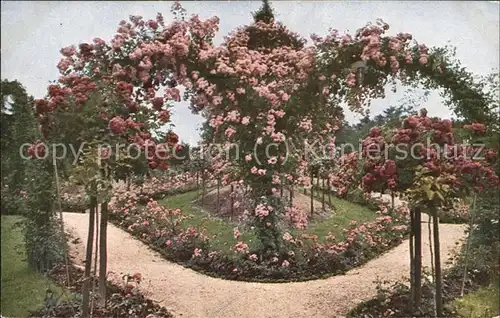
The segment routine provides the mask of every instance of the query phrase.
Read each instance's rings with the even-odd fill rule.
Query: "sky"
[[[270,1],[276,18],[292,30],[309,39],[310,34],[326,35],[330,28],[353,33],[368,22],[381,18],[390,25],[389,33],[410,32],[419,43],[425,43],[428,47],[452,44],[457,48],[457,57],[467,69],[475,74],[484,75],[499,67],[499,25],[500,7],[498,1]],[[95,37],[111,40],[121,19],[127,20],[129,15],[140,15],[147,19],[154,19],[157,12],[161,12],[167,21],[171,20],[170,1],[149,2],[145,1],[101,1],[97,2],[87,1],[1,1],[1,79],[18,80],[25,86],[29,94],[37,98],[42,98],[50,81],[58,79],[59,74],[56,66],[61,57],[59,48],[90,41]],[[216,37],[218,43],[235,28],[252,22],[251,12],[258,10],[261,5],[261,1],[180,1],[189,14],[198,14],[202,19],[217,15],[220,19],[220,30]],[[201,116],[191,114],[186,101],[175,104],[172,118],[176,131],[184,142],[194,143],[199,140],[197,129],[202,122]],[[429,115],[449,118],[453,115],[443,103],[437,92],[433,92],[425,103],[420,106],[429,109]],[[386,99],[373,101],[370,112],[374,115],[381,113],[386,107],[397,104],[406,89],[402,88],[395,94],[387,94]],[[358,115],[347,112],[347,119],[352,122],[360,119]]]

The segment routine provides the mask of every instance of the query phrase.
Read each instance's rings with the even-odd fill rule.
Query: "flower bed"
[[[139,202],[146,204],[150,197],[158,200],[169,196],[192,191],[198,188],[195,177],[190,173],[184,173],[178,175],[163,177],[155,177],[148,179],[140,185],[130,185],[131,190],[140,193]],[[62,210],[66,212],[79,212],[83,213],[91,207],[89,199],[84,190],[83,187],[66,183],[61,186],[61,202]],[[123,188],[127,188],[127,183],[120,181],[115,184],[115,187]],[[207,183],[208,186],[212,185],[212,181]]]
[[[174,317],[165,308],[155,304],[153,300],[146,298],[140,289],[140,283],[142,278],[139,272],[131,276],[126,274],[124,277],[108,277],[107,296],[107,304],[106,308],[99,307],[94,300],[92,311],[94,317],[134,317],[138,318],[155,317]],[[77,317],[81,315],[81,300],[77,297],[73,297],[72,299],[60,301],[59,303],[53,303],[49,300],[45,305],[45,307],[36,312],[32,312],[30,317],[58,318]],[[74,266],[70,266],[70,273],[71,285],[68,292],[75,293],[81,293],[83,286],[84,271]],[[63,265],[58,265],[49,272],[48,276],[58,284],[65,287],[67,283],[66,272],[66,267]]]
[[[401,207],[394,211],[388,209],[387,204],[381,204],[375,220],[359,224],[353,221],[345,231],[344,240],[337,241],[333,235],[322,237],[316,235],[304,233],[293,235],[285,231],[279,252],[273,255],[260,255],[257,247],[249,247],[250,242],[244,242],[238,228],[234,232],[234,240],[230,249],[226,250],[215,249],[210,237],[203,228],[186,227],[182,225],[187,216],[178,209],[168,209],[151,198],[146,206],[139,204],[137,192],[117,189],[110,205],[110,221],[135,236],[170,260],[213,276],[236,280],[257,281],[291,281],[315,279],[342,273],[375,257],[401,242],[407,233],[408,211],[407,207]]]
[[[362,303],[350,312],[347,317],[357,318],[360,317],[372,318],[387,317],[434,317],[434,298],[432,285],[429,281],[425,281],[422,287],[422,298],[420,310],[411,311],[408,305],[410,302],[410,291],[408,286],[401,283],[397,283],[387,287],[379,285],[377,298]],[[463,269],[459,267],[454,267],[444,273],[443,295],[445,304],[444,308],[443,317],[460,317],[455,308],[454,303],[455,299],[461,297],[461,291],[463,276]],[[476,290],[487,281],[487,277],[482,273],[470,271],[469,279],[465,282],[464,295]]]
[[[62,210],[66,212],[78,212],[83,213],[90,208],[90,202],[89,198],[85,195],[84,187],[66,182],[62,184],[60,191],[61,195],[60,196]]]
[[[171,174],[158,177],[153,177],[148,179],[140,185],[139,185],[141,193],[151,198],[159,199],[163,197],[163,196],[181,193],[192,190],[198,187],[196,178],[196,174],[189,172],[172,175]],[[207,173],[205,183],[206,188],[213,186],[215,181],[213,176]],[[201,184],[201,179],[197,181]]]
[[[440,222],[445,223],[464,224],[469,223],[469,206],[464,202],[460,200],[453,203],[452,207],[441,211],[440,216]]]

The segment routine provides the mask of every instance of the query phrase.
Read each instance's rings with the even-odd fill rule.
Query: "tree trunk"
[[[293,189],[293,184],[290,188],[289,192],[290,202],[290,207],[294,206],[293,205],[293,195],[294,197]]]
[[[94,265],[93,276],[96,277],[97,275],[97,263],[98,259],[99,241],[98,242],[99,235],[99,229],[100,225],[99,221],[99,217],[98,213],[95,213],[95,242],[94,261]]]
[[[322,209],[325,210],[325,181],[326,180],[322,179],[322,185],[321,189],[322,199]]]
[[[314,197],[313,188],[311,188],[310,202],[310,206],[311,216],[313,216],[314,212]]]
[[[415,233],[415,244],[414,242],[415,250],[415,261],[414,265],[415,269],[415,309],[419,309],[421,305],[421,291],[422,269],[422,253],[421,216],[421,212],[420,207],[415,207],[415,217],[414,221]]]
[[[469,226],[469,230],[468,232],[466,245],[464,259],[464,272],[462,284],[461,289],[461,294],[462,298],[464,295],[465,283],[466,283],[468,267],[469,251],[470,243],[472,228],[474,224],[475,209],[477,197],[475,194],[473,198],[472,209],[469,214],[470,215]]]
[[[395,204],[394,206],[395,199],[395,195],[394,191],[391,191],[391,202],[392,210],[394,210]]]
[[[436,305],[436,313],[437,317],[443,317],[442,288],[442,278],[441,265],[440,252],[439,229],[439,220],[436,208],[433,208],[433,227],[434,245],[435,277],[435,281],[436,291],[435,295]]]
[[[283,189],[284,185],[283,183],[283,179],[284,178],[280,177],[280,197],[283,198]]]
[[[414,309],[415,301],[415,269],[414,240],[415,234],[414,215],[415,213],[413,208],[411,211],[410,209],[410,232],[409,241],[410,263],[410,308],[411,312],[414,312],[415,308]]]
[[[327,181],[328,201],[330,207],[332,207],[331,194],[331,187],[330,180],[328,177]]]
[[[313,216],[314,212],[314,195],[313,188],[311,188],[310,197],[310,208],[311,216]]]
[[[433,280],[432,282],[434,286],[433,294],[434,306],[434,317],[437,317],[436,310],[436,297],[435,274],[434,261],[433,244],[430,243],[433,241],[432,236],[433,231],[432,230],[432,223],[433,223],[431,214],[429,214],[428,217],[428,224],[427,222],[428,228],[428,238],[430,255],[431,271],[431,275]]]
[[[314,183],[313,174],[311,171],[310,178],[311,187],[310,192],[310,206],[311,216],[313,216],[314,212]]]
[[[85,266],[84,275],[84,280],[82,302],[82,318],[86,318],[89,317],[89,306],[91,274],[92,259],[92,255],[94,232],[94,222],[97,203],[97,199],[94,195],[91,198],[91,207],[89,211],[89,222],[87,243],[86,250]]]
[[[319,175],[316,179],[316,192],[319,197],[321,189],[320,184],[320,180]]]
[[[217,213],[219,213],[220,205],[220,178],[218,178],[217,181]]]
[[[202,176],[201,174],[202,182],[202,198],[201,202],[202,204],[204,203],[205,195],[205,174],[203,170],[202,172]]]
[[[101,205],[100,222],[99,252],[99,282],[100,306],[104,308],[106,307],[106,301],[107,263],[107,233],[108,211],[108,203],[104,201]]]
[[[59,211],[60,225],[61,234],[64,238],[65,235],[63,214],[61,200],[59,179],[57,163],[55,156],[53,156],[53,165],[55,175],[56,187],[56,192],[58,204]],[[67,243],[67,240],[64,240],[64,253],[66,272],[67,285],[69,288],[70,284],[69,259],[68,255],[69,251],[69,247]]]
[[[100,225],[99,220],[99,212],[98,214],[96,210],[95,217],[95,243],[93,271],[92,276],[93,276],[92,293],[94,295],[96,295],[96,290],[98,282],[95,278],[97,277],[97,264],[98,260],[99,242],[99,229]],[[93,296],[90,301],[90,317],[93,317],[94,301],[95,296],[94,298]]]

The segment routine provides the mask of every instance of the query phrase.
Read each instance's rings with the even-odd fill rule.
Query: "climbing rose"
[[[164,101],[162,97],[156,97],[152,102],[153,108],[156,110],[161,111],[162,108],[164,104]]]
[[[120,134],[124,132],[127,126],[126,123],[126,121],[122,118],[118,116],[116,116],[112,118],[109,123],[109,127],[113,133],[118,134]]]
[[[27,150],[27,153],[30,157],[35,158],[42,158],[44,157],[46,152],[46,148],[45,144],[40,141],[37,141],[37,142],[31,145],[30,146]]]
[[[486,127],[484,124],[478,123],[473,123],[470,125],[464,125],[464,129],[465,129],[474,133],[480,135],[484,134],[486,131]]]

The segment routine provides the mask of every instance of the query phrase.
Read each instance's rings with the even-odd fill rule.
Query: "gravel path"
[[[273,284],[241,282],[218,279],[207,276],[168,261],[121,229],[109,223],[108,230],[108,270],[120,274],[140,272],[144,279],[142,286],[150,297],[172,311],[177,316],[190,317],[260,317],[342,317],[359,303],[376,295],[376,279],[395,281],[409,276],[409,256],[407,240],[390,251],[362,266],[349,271],[346,275],[336,276],[325,279],[305,282]],[[85,249],[83,245],[87,237],[88,214],[72,213],[64,213],[64,220],[69,230],[81,240],[71,244],[72,255],[76,263],[82,266]],[[464,225],[440,224],[441,250],[443,263],[449,258],[449,254],[460,246],[457,242],[464,238]],[[428,266],[430,259],[427,226],[423,226],[423,264]]]

